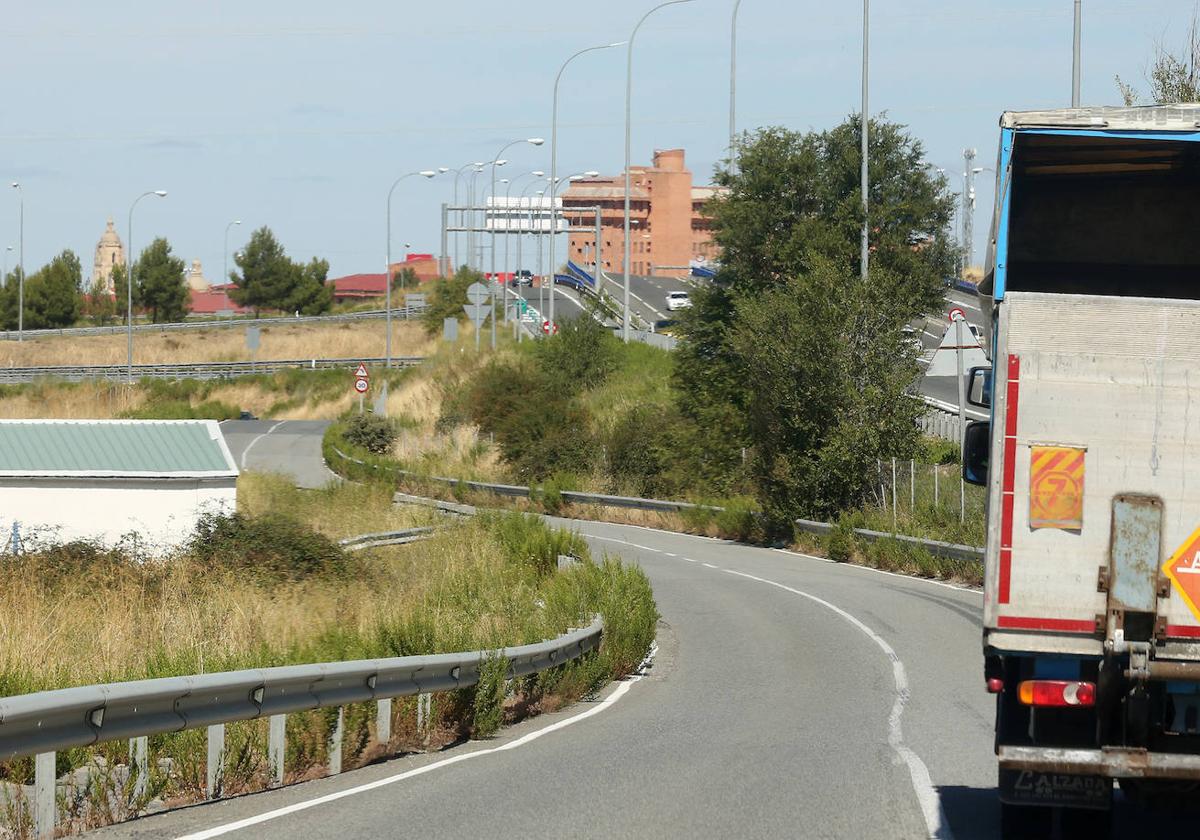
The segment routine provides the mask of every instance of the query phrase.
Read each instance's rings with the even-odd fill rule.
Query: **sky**
[[[180,258],[201,259],[210,282],[221,277],[226,224],[240,218],[229,239],[231,253],[259,226],[270,226],[293,259],[327,258],[333,275],[384,271],[387,192],[394,178],[408,172],[491,159],[513,139],[550,135],[552,81],[563,60],[583,47],[624,40],[653,0],[595,2],[452,0],[426,4],[405,0],[214,0],[164,3],[159,0],[58,0],[10,5],[0,35],[0,178],[23,186],[25,265],[30,273],[66,247],[80,255],[87,281],[96,244],[110,215],[126,241],[130,204],[145,190],[168,190],[168,197],[141,200],[134,219],[134,248],[165,235]],[[978,148],[977,165],[994,166],[1001,111],[1070,105],[1073,0],[874,0],[871,12],[870,112],[907,125],[935,165],[960,173],[963,148]],[[770,125],[802,130],[829,128],[860,108],[862,5],[854,1],[742,0],[738,21],[737,125],[740,130]],[[706,183],[728,144],[731,0],[698,0],[656,11],[637,35],[633,56],[632,163],[648,163],[655,148],[684,148],[696,183]],[[1177,48],[1196,7],[1195,0],[1083,0],[1082,104],[1119,104],[1115,74],[1145,89],[1146,66],[1157,41]],[[624,160],[625,48],[589,53],[570,64],[560,86],[558,172],[619,174]],[[392,207],[393,254],[439,251],[441,203],[453,199],[453,175],[407,179],[397,187]],[[18,257],[18,190],[0,192],[0,249],[10,269]],[[550,169],[548,145],[511,148],[497,178]],[[995,177],[985,172],[978,182],[975,249],[979,260],[991,215]]]

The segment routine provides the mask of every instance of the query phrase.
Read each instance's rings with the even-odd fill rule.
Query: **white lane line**
[[[620,700],[642,676],[636,674],[619,684],[611,694],[595,706],[571,717],[561,720],[500,746],[457,755],[428,765],[344,790],[318,797],[240,820],[178,837],[177,840],[204,840],[221,836],[348,797],[364,793],[422,775],[447,766],[476,758],[519,748],[544,736],[603,712]]]
[[[904,665],[890,644],[863,622],[845,610],[821,598],[774,581],[737,571],[726,569],[727,573],[775,587],[805,598],[830,610],[847,621],[873,641],[891,661],[896,695],[888,720],[889,728],[888,743],[905,763],[925,821],[929,837],[941,840],[952,840],[952,835],[927,767],[916,753],[903,742],[901,717],[911,695]]]
[[[714,569],[718,569],[718,567],[712,564],[703,561],[702,565],[707,568]]]
[[[786,549],[772,549],[780,553],[817,561],[846,568],[855,569],[898,578],[908,581],[920,582],[941,587],[982,596],[982,590],[977,588],[898,573],[852,563],[839,563],[833,560]]]
[[[965,308],[972,309],[979,312],[982,312],[981,307],[975,304],[969,302],[964,299],[949,298],[951,304]]]
[[[243,470],[247,469],[247,458],[250,452],[253,448],[261,439],[270,434],[277,428],[285,422],[281,420],[272,425],[267,431],[255,437],[249,444],[243,452],[240,461],[240,465]]]

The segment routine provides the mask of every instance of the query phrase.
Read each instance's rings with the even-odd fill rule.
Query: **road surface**
[[[642,567],[651,578],[661,615],[656,659],[641,679],[610,686],[599,698],[511,727],[494,740],[463,745],[438,754],[408,757],[286,789],[170,812],[97,832],[99,838],[258,836],[291,840],[404,835],[438,838],[490,836],[499,831],[532,838],[756,838],[913,838],[928,837],[986,840],[999,836],[992,734],[993,700],[984,690],[980,649],[981,594],[976,590],[833,563],[797,554],[636,527],[593,522],[552,520],[585,534],[597,555],[610,552]],[[1119,800],[1117,836],[1142,836],[1144,814]],[[1188,821],[1159,818],[1153,827],[1164,836],[1187,836]],[[315,426],[284,424],[281,437],[318,438]],[[297,464],[287,456],[259,455],[249,454],[285,473]]]
[[[229,420],[221,423],[221,428],[232,455],[240,470],[283,472],[293,477],[299,486],[309,489],[316,489],[340,478],[326,467],[322,454],[322,436],[329,423],[321,421]]]

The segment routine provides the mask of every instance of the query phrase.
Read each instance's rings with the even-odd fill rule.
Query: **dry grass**
[[[261,360],[328,358],[382,357],[385,349],[385,326],[383,320],[367,320],[358,322],[305,324],[263,327],[257,358]],[[250,361],[250,354],[245,345],[245,330],[237,326],[220,328],[136,333],[134,339],[134,364],[157,364]],[[9,341],[0,345],[0,366],[9,367],[110,364],[124,364],[127,359],[126,335],[122,333],[116,335],[48,337],[31,338],[21,343]],[[426,356],[436,349],[437,341],[428,337],[417,321],[393,320],[393,354],[397,356]]]

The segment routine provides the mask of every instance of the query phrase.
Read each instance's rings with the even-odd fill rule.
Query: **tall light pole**
[[[523,178],[532,176],[538,178],[544,177],[545,173],[541,170],[535,170],[515,177],[509,180],[506,186],[505,205],[506,211],[505,250],[505,266],[507,271],[509,264],[509,250],[512,231],[511,211],[510,206],[512,185],[517,181]],[[517,216],[518,220],[518,267],[519,269],[520,257],[521,232],[520,225],[520,199],[519,199]],[[508,308],[506,305],[505,311],[506,322],[508,319]]]
[[[459,207],[459,179],[465,170],[474,167],[476,168],[484,166],[483,162],[466,163],[455,171],[454,190],[454,206]],[[456,232],[454,240],[454,265],[450,273],[457,271],[459,264],[459,232]],[[459,227],[462,227],[463,213],[459,210]]]
[[[630,240],[631,142],[632,63],[634,42],[638,31],[647,18],[656,11],[671,5],[693,2],[693,0],[669,0],[654,7],[644,14],[635,26],[627,42],[627,76],[625,112],[624,187],[624,226],[623,269],[624,291],[623,340],[627,343],[630,339],[630,273],[631,245]]]
[[[386,223],[386,256],[385,279],[385,316],[386,328],[385,351],[385,368],[390,368],[391,364],[392,336],[392,317],[391,294],[392,284],[391,263],[391,235],[392,231],[391,216],[391,204],[394,191],[399,183],[407,178],[419,175],[428,179],[432,178],[439,173],[434,170],[422,170],[404,174],[395,179],[387,194]]]
[[[868,149],[869,121],[868,95],[869,91],[869,0],[863,0],[863,47],[862,80],[861,133],[861,198],[863,218],[861,233],[860,276],[864,281],[868,278],[869,256],[869,204],[868,200],[869,178]]]
[[[535,146],[540,146],[544,143],[544,139],[540,137],[531,137],[523,140],[519,139],[508,143],[495,155],[491,164],[491,188],[490,192],[492,207],[492,223],[488,226],[490,230],[490,243],[491,247],[490,264],[491,268],[490,272],[493,285],[492,289],[491,336],[492,350],[496,345],[496,320],[495,299],[497,291],[502,290],[507,299],[507,292],[502,285],[496,283],[496,234],[495,225],[496,215],[495,211],[496,169],[498,165],[503,165],[502,157],[504,152],[514,146],[525,143]],[[487,224],[487,210],[485,209],[485,224]],[[505,311],[507,308],[505,299]]]
[[[18,295],[18,342],[23,341],[23,290],[25,279],[23,241],[23,188],[19,182],[15,181],[10,185],[18,191],[19,199],[19,247],[18,256],[19,272]]]
[[[137,197],[130,206],[127,229],[129,254],[127,261],[127,358],[128,383],[133,385],[133,345],[132,312],[132,291],[134,284],[134,267],[135,263],[132,230],[132,225],[134,210],[139,202],[144,198],[152,195],[161,198],[167,196],[167,192],[164,190],[146,191]]]
[[[731,30],[730,75],[729,133],[729,146],[730,164],[731,170],[734,164],[736,128],[735,114],[736,106],[736,61],[737,39],[737,19],[741,0],[735,0],[732,13]]]
[[[1081,0],[1074,0],[1074,26],[1073,49],[1072,98],[1072,108],[1080,108],[1081,98]]]
[[[223,283],[230,282],[228,267],[228,237],[231,227],[242,225],[242,220],[233,220],[227,224],[224,233],[223,256],[224,264]]]
[[[468,192],[470,200],[469,221],[467,236],[468,245],[467,264],[482,271],[482,262],[474,263],[476,244],[475,232],[477,201],[476,187],[477,183],[477,177],[489,163],[484,163],[473,169],[468,180]],[[501,161],[496,165],[504,165],[508,161]]]
[[[578,51],[566,59],[559,68],[553,84],[550,162],[550,176],[552,186],[557,183],[557,121],[559,88],[562,76],[568,65],[577,58],[587,53],[613,48],[624,45],[624,41],[589,47]],[[549,256],[551,277],[549,319],[553,324],[555,311],[554,294],[554,275],[556,270],[555,251],[555,243],[557,232],[557,208],[552,195],[551,206],[551,229],[549,247]]]

